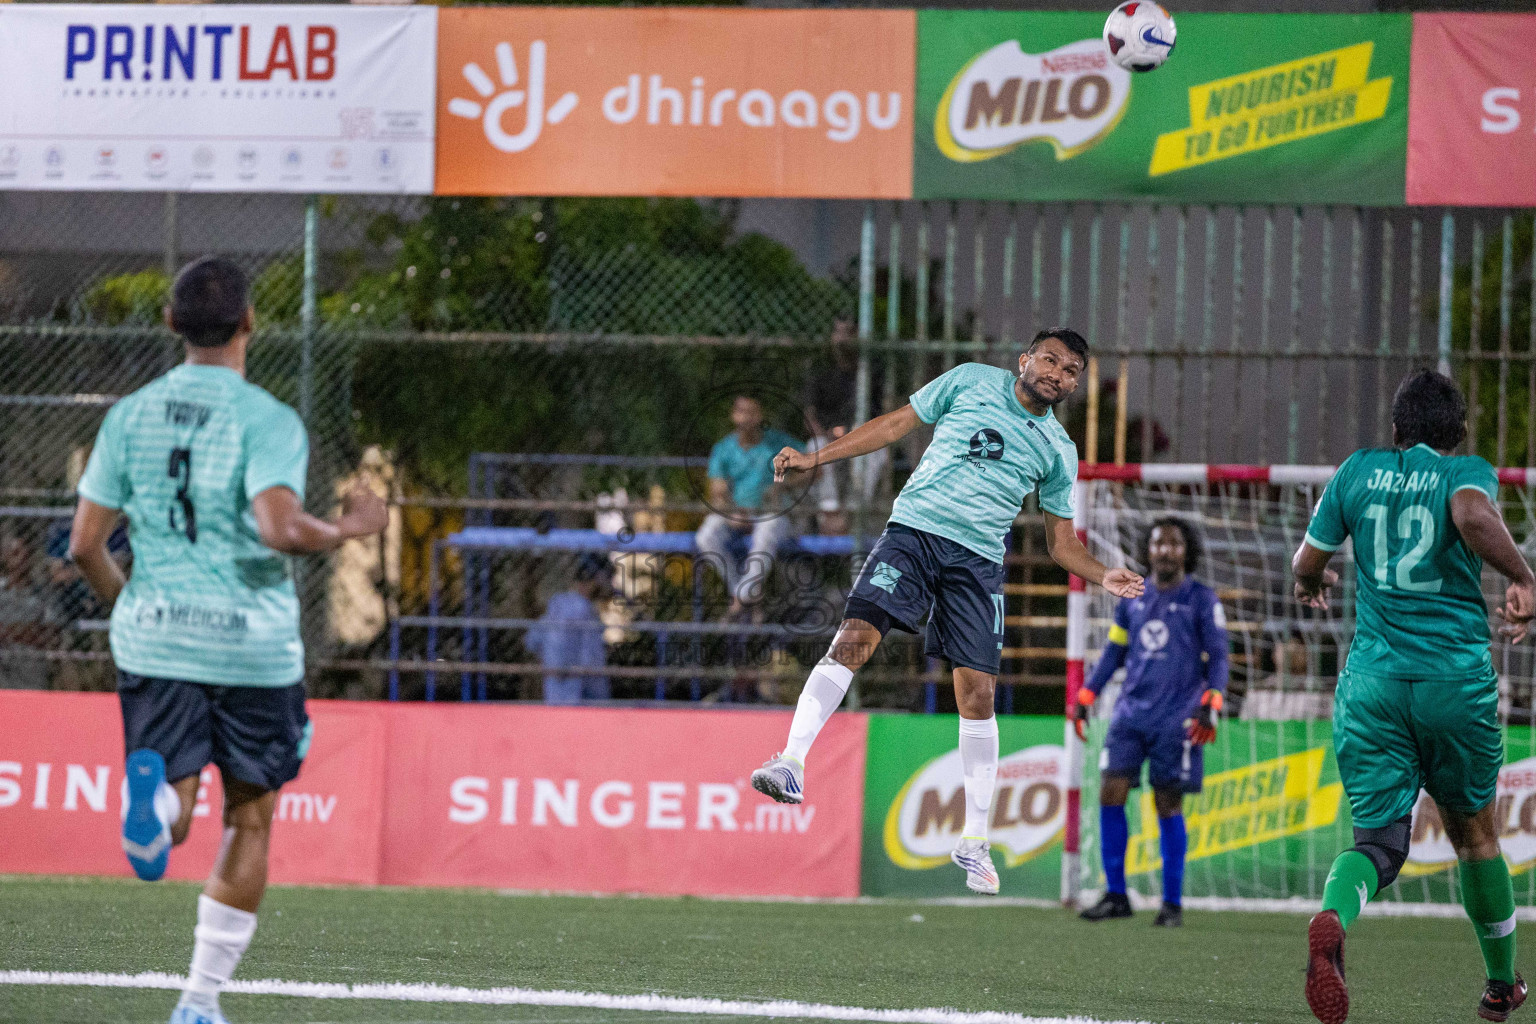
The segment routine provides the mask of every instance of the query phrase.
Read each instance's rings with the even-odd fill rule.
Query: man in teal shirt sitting
[[[731,417],[735,430],[713,446],[708,465],[708,503],[711,509],[695,538],[700,555],[714,562],[725,580],[732,599],[730,613],[735,616],[760,601],[776,553],[791,534],[791,525],[781,506],[782,495],[774,483],[773,457],[787,447],[803,452],[805,445],[781,431],[764,427],[760,402],[743,394],[733,401]],[[747,535],[751,537],[744,567],[738,566],[729,548],[736,539]]]

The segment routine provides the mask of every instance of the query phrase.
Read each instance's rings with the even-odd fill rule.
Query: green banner
[[[867,896],[967,896],[963,872],[949,861],[949,853],[961,836],[965,804],[955,716],[872,716],[869,723],[861,889]],[[994,861],[1000,871],[1003,895],[1055,898],[1059,894],[1063,827],[1065,820],[1063,718],[999,716],[1000,759],[990,825]]]
[[[1238,721],[1223,722],[1216,742],[1205,748],[1204,791],[1185,800],[1188,841],[1185,895],[1191,897],[1319,899],[1334,856],[1353,844],[1350,813],[1333,754],[1330,721]],[[963,876],[947,856],[962,832],[965,804],[954,716],[873,716],[869,723],[862,860],[862,892],[874,896],[965,896]],[[999,716],[1000,760],[989,830],[1004,895],[1048,899],[1059,897],[1066,776],[1062,718]],[[1506,765],[1500,776],[1496,807],[1504,854],[1517,878],[1516,893],[1522,905],[1536,905],[1536,734],[1528,726],[1506,729]],[[1388,900],[1456,902],[1452,882],[1455,855],[1433,802],[1422,793],[1414,814],[1411,854]],[[1131,885],[1151,897],[1159,893],[1161,861],[1158,826],[1149,789],[1132,791],[1127,869]],[[1083,791],[1083,854],[1087,889],[1101,887],[1096,775],[1091,769]],[[1106,723],[1095,722],[1087,762],[1095,765]]]
[[[1178,15],[1178,45],[1166,64],[1150,73],[1132,74],[1109,62],[1099,14],[927,10],[919,12],[914,191],[915,198],[1034,200],[1131,200],[1155,197],[1178,201],[1402,205],[1405,193],[1411,15]]]

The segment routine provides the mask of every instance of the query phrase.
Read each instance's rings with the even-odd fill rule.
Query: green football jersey
[[[1040,508],[1062,518],[1074,518],[1072,490],[1079,466],[1075,445],[1050,410],[1038,417],[1023,407],[1015,392],[1015,373],[981,363],[964,363],[948,371],[911,396],[911,404],[921,421],[935,425],[934,437],[893,505],[891,521],[947,538],[996,563],[1004,562],[1005,540],[1027,494],[1038,490]]]
[[[1348,659],[1349,671],[1395,678],[1462,678],[1485,673],[1491,665],[1488,614],[1481,587],[1482,560],[1464,543],[1451,517],[1450,497],[1462,489],[1478,489],[1497,501],[1498,477],[1490,463],[1477,456],[1445,456],[1422,444],[1409,449],[1364,449],[1349,457],[1328,484],[1309,525],[1306,542],[1329,553],[1352,537],[1357,568],[1356,634]]]
[[[287,686],[304,676],[298,601],[288,559],[261,543],[250,502],[265,489],[287,486],[303,499],[308,459],[307,435],[297,413],[228,368],[182,365],[118,402],[105,418],[78,489],[81,497],[127,514],[133,562],[128,583],[112,611],[109,642],[118,669],[145,676],[221,685]]]

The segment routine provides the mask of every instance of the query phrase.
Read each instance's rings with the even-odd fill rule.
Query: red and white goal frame
[[[1325,465],[1155,464],[1116,464],[1091,463],[1080,465],[1074,495],[1077,535],[1086,544],[1088,540],[1088,483],[1098,481],[1170,487],[1195,487],[1220,484],[1237,484],[1322,487],[1333,475],[1337,467]],[[1086,582],[1073,574],[1068,580],[1065,757],[1067,769],[1065,818],[1061,884],[1062,903],[1075,904],[1081,892],[1082,798],[1086,745],[1078,739],[1071,720],[1080,687],[1084,684],[1086,647],[1089,631],[1089,596]],[[1536,487],[1536,468],[1499,468],[1500,485],[1518,488]]]

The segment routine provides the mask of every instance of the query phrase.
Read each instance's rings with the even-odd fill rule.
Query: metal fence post
[[[1442,217],[1438,321],[1437,328],[1438,368],[1440,373],[1449,375],[1451,371],[1451,336],[1454,258],[1454,236],[1455,226],[1452,213],[1447,209]]]
[[[318,206],[316,197],[311,196],[306,199],[304,215],[303,268],[301,311],[301,360],[299,389],[300,403],[299,413],[306,427],[311,426],[314,400],[314,353],[318,262],[317,255],[317,230]]]

